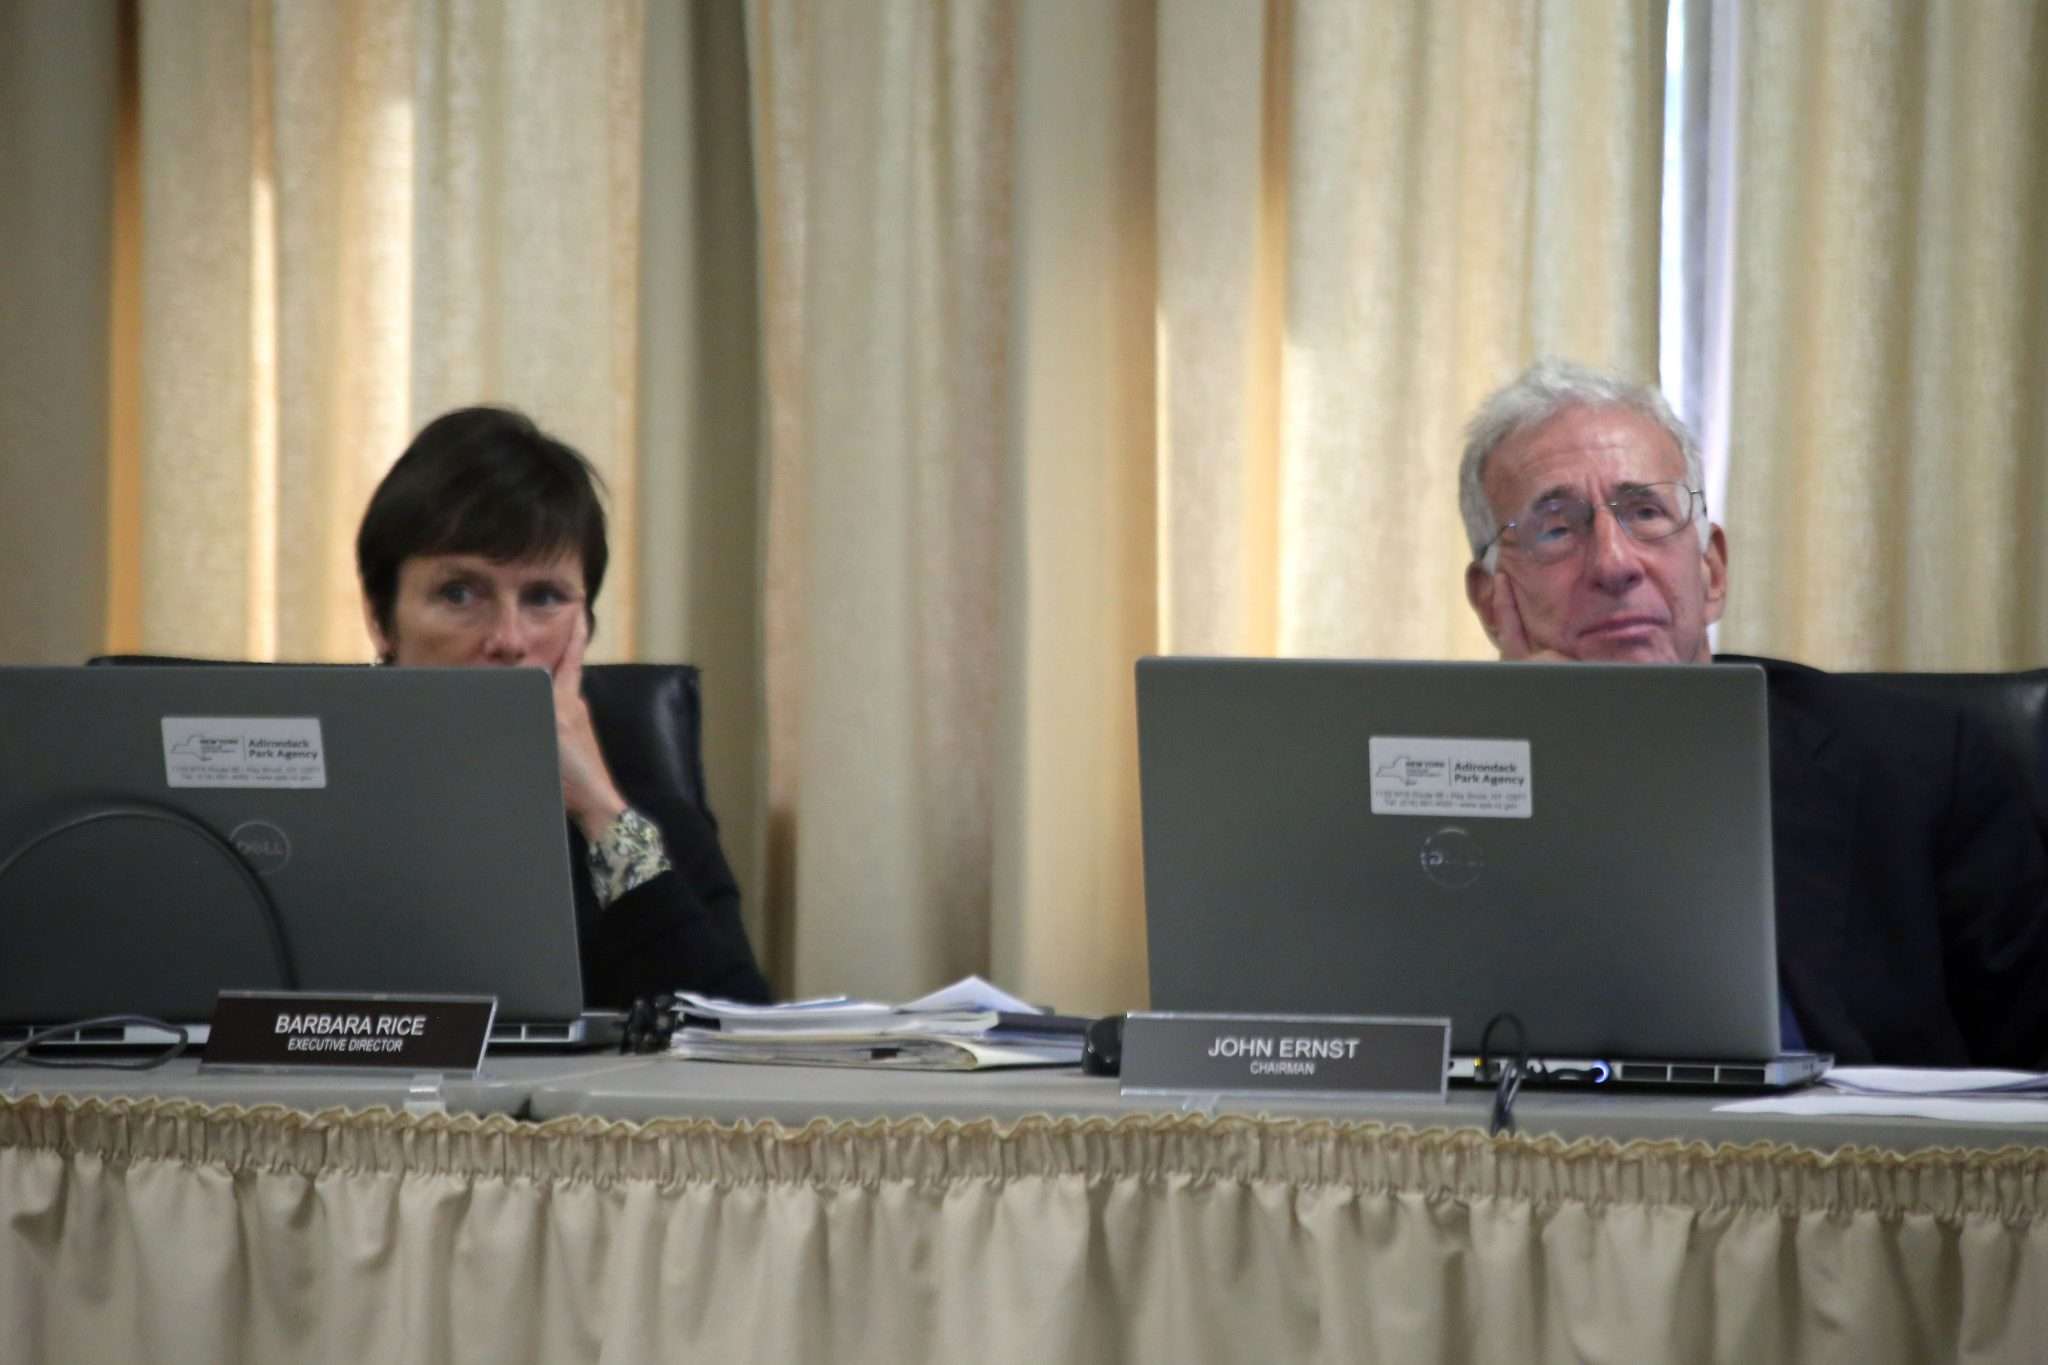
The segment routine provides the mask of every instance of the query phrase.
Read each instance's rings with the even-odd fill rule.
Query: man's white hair
[[[1486,462],[1511,437],[1539,426],[1568,409],[1578,407],[1627,409],[1651,420],[1670,435],[1683,455],[1686,486],[1699,490],[1705,487],[1703,460],[1698,440],[1674,412],[1657,388],[1559,359],[1542,359],[1484,399],[1465,428],[1465,444],[1459,478],[1460,509],[1475,561],[1499,532],[1499,522],[1485,495],[1483,485]],[[1706,514],[1695,520],[1703,549],[1711,534],[1711,519]]]

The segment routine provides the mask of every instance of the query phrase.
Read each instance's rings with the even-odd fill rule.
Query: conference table
[[[1725,1113],[1703,1095],[1524,1090],[1514,1134],[1488,1135],[1489,1091],[1454,1088],[1447,1099],[1123,1095],[1116,1081],[1063,1071],[949,1073],[757,1066],[584,1055],[489,1059],[477,1078],[205,1072],[187,1058],[154,1072],[0,1070],[0,1355],[10,1360],[322,1360],[983,1359],[1702,1360],[2040,1360],[2047,1340],[2046,1127],[2011,1121]]]

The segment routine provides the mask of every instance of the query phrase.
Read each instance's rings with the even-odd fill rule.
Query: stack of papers
[[[1051,1014],[972,976],[903,1006],[836,996],[761,1007],[687,994],[678,997],[682,1018],[671,1044],[672,1055],[686,1059],[764,1064],[845,1066],[940,1070],[1078,1065],[1088,1020]]]

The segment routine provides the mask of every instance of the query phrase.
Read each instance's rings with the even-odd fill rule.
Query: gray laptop
[[[1825,1059],[1780,1052],[1765,683],[1755,666],[1556,665],[1152,658],[1136,666],[1151,1004],[1161,1010],[1444,1016],[1452,1021],[1452,1053],[1470,1059],[1494,1015],[1514,1014],[1533,1053],[1586,1080],[1770,1086],[1810,1079]]]
[[[576,1043],[587,1033],[549,680],[541,670],[214,667],[0,667],[0,984],[0,1024],[9,1032],[109,1013],[141,1013],[181,1024],[204,1024],[220,989],[489,994],[498,998],[496,1042]]]

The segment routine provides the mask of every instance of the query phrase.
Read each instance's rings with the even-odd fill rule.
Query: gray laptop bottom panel
[[[1805,1085],[1819,1079],[1833,1063],[1831,1054],[1785,1053],[1769,1059],[1739,1061],[1691,1059],[1612,1059],[1531,1057],[1524,1084],[1538,1088],[1650,1088],[1744,1090],[1773,1090]],[[1500,1058],[1453,1056],[1448,1077],[1454,1083],[1493,1085],[1500,1079]]]
[[[1760,669],[1716,666],[1447,664],[1170,658],[1141,660],[1137,672],[1151,1001],[1154,1009],[1450,1016],[1454,1053],[1476,1053],[1487,1020],[1504,1011],[1518,1016],[1532,1052],[1566,1057],[1766,1060],[1779,1052],[1765,689]]]

